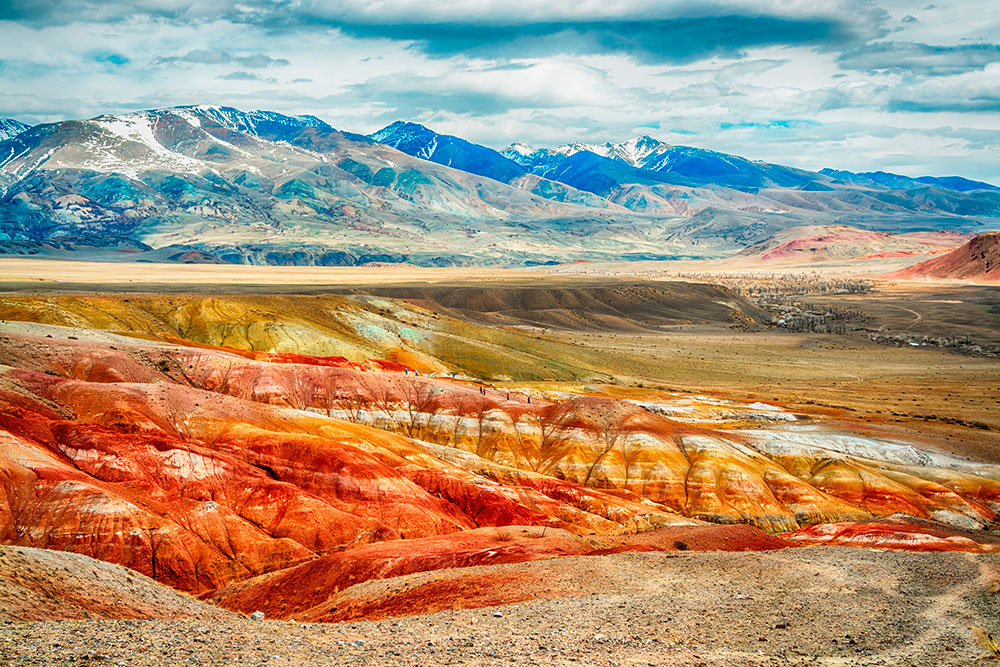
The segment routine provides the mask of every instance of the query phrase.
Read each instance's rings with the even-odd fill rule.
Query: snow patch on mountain
[[[602,156],[617,160],[638,168],[646,168],[646,161],[651,155],[662,152],[672,147],[671,146],[646,135],[641,135],[620,143],[607,143],[599,145],[578,144],[573,146],[580,146],[584,149]]]
[[[133,178],[146,171],[153,169],[166,169],[188,173],[198,173],[204,169],[203,162],[169,150],[156,139],[153,126],[156,120],[156,115],[148,111],[118,116],[101,116],[89,122],[101,130],[85,144],[91,157],[80,166],[104,172],[115,172]]]
[[[288,116],[274,112],[257,110],[246,112],[230,107],[207,105],[200,105],[191,107],[180,107],[179,110],[189,109],[198,114],[232,130],[241,132],[256,137],[260,137],[262,133],[273,134],[275,129],[285,129],[294,130],[304,127],[312,127],[326,129],[332,129],[329,125],[317,117],[309,115]]]
[[[669,144],[660,141],[646,135],[642,135],[619,143],[592,144],[579,142],[572,142],[552,148],[537,149],[522,143],[511,144],[502,151],[503,155],[522,164],[543,162],[549,159],[565,158],[584,151],[619,161],[638,168],[647,168],[645,163],[651,155],[660,153],[671,148]],[[527,162],[524,158],[530,158]]]
[[[30,128],[31,126],[12,118],[0,118],[0,142],[14,137]]]

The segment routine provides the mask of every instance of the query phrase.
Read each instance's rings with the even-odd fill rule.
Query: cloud
[[[893,90],[888,103],[888,110],[894,112],[938,113],[943,112],[976,113],[1000,113],[1000,63],[992,63],[981,71],[970,72],[956,76],[935,78],[908,85],[901,86]]]
[[[357,38],[376,38],[410,42],[415,49],[432,58],[446,58],[458,55],[485,58],[538,58],[557,55],[625,54],[644,64],[682,64],[712,57],[739,58],[748,48],[778,45],[807,45],[825,47],[858,41],[852,26],[830,19],[795,19],[773,16],[718,16],[651,21],[631,20],[532,23],[523,25],[486,25],[455,23],[421,24],[333,24],[344,34]]]
[[[269,77],[265,78],[256,73],[241,71],[234,71],[227,74],[218,76],[216,78],[221,80],[244,81],[258,81],[268,83],[277,83],[277,79],[273,77]]]
[[[30,94],[11,94],[0,92],[0,118],[12,117],[32,124],[42,122],[53,122],[65,119],[69,115],[73,117],[84,117],[92,115],[94,110],[92,106],[80,99],[67,97],[46,97]]]
[[[1000,44],[967,44],[952,46],[933,46],[928,44],[887,42],[869,45],[847,51],[837,58],[838,65],[845,69],[873,72],[884,71],[901,72],[925,76],[939,76],[963,73],[972,70],[981,70],[991,63],[1000,62]]]
[[[749,48],[772,45],[836,48],[862,43],[883,33],[887,14],[867,0],[831,0],[822,6],[784,0],[716,0],[696,5],[682,0],[621,0],[615,3],[583,2],[574,5],[528,0],[470,2],[449,0],[428,3],[409,0],[385,0],[375,3],[358,0],[300,0],[291,4],[269,0],[131,0],[104,3],[95,0],[8,0],[0,11],[0,18],[49,25],[86,21],[110,23],[143,17],[178,24],[195,24],[212,19],[262,27],[273,32],[316,30],[318,35],[333,27],[349,37],[405,42],[429,57],[446,58],[459,54],[471,57],[540,57],[548,55],[625,54],[643,63],[682,63],[715,56],[736,57]]]
[[[507,66],[457,69],[436,77],[422,76],[412,72],[403,72],[375,77],[350,86],[341,97],[384,105],[403,117],[412,117],[426,112],[437,113],[442,112],[478,116],[502,113],[515,109],[541,109],[574,106],[617,106],[635,99],[636,91],[614,89],[603,70],[560,62],[543,62],[532,65]]]
[[[292,64],[285,58],[273,58],[263,53],[252,53],[245,55],[235,55],[227,51],[211,49],[197,49],[189,51],[185,55],[161,57],[154,60],[155,64],[169,64],[178,62],[207,65],[227,65],[232,64],[251,69],[261,69],[269,67],[284,67]]]
[[[671,141],[808,167],[887,168],[910,161],[926,173],[953,172],[989,180],[999,178],[996,156],[1000,135],[997,119],[1000,29],[974,0],[951,0],[923,10],[903,0],[703,0],[579,0],[573,4],[536,0],[295,0],[5,0],[0,9],[0,114],[35,122],[184,104],[210,103],[318,116],[347,131],[370,132],[396,119],[411,120],[497,148],[516,140],[548,146],[575,140],[604,142],[646,133]]]

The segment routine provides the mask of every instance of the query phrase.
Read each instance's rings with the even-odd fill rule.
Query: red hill
[[[947,279],[956,279],[993,282],[1000,281],[1000,232],[988,232],[977,236],[961,247],[945,255],[912,266],[888,275],[893,278],[914,279],[932,278]]]

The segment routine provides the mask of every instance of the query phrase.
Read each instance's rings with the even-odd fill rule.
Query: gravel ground
[[[200,602],[186,593],[176,591],[145,576],[121,566],[97,560],[77,553],[0,545],[0,620],[37,621],[51,619],[94,619],[98,618],[143,619],[155,618],[215,620],[230,617],[229,612]],[[7,653],[0,653],[0,658],[6,657]]]
[[[233,618],[229,620],[175,620],[0,622],[0,659],[7,665],[364,665],[374,666],[461,665],[885,665],[939,666],[969,665],[987,654],[972,638],[975,626],[1000,635],[1000,556],[957,553],[926,554],[823,547],[766,552],[625,553],[598,557],[569,558],[493,567],[499,576],[513,569],[551,575],[554,582],[574,581],[568,596],[500,606],[349,623],[313,624]],[[415,587],[434,573],[411,575]],[[385,585],[406,584],[404,576]]]

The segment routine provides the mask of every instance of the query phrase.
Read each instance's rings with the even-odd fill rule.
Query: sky
[[[494,1],[358,0],[125,0],[1,0],[0,5],[0,116],[35,123],[186,104],[215,104],[317,116],[339,129],[368,134],[396,120],[407,120],[499,149],[514,141],[542,147],[571,142],[618,142],[643,133],[671,143],[696,146],[809,169],[885,170],[908,175],[960,175],[1000,184],[1000,15],[981,0],[906,2],[902,0],[739,0],[708,2],[661,0]]]

